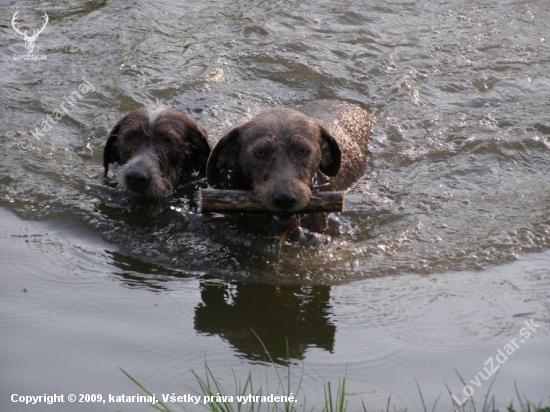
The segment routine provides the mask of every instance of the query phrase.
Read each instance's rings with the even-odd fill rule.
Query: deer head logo
[[[42,27],[39,29],[33,29],[33,34],[29,36],[27,33],[28,28],[23,31],[20,30],[20,25],[17,21],[18,11],[16,11],[13,16],[11,23],[13,28],[17,33],[21,35],[26,44],[25,46],[28,54],[32,53],[35,45],[35,42],[40,33],[44,30],[47,24],[49,19],[47,14],[45,13],[43,17],[44,21]]]

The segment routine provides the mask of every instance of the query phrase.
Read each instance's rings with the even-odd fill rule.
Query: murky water
[[[25,406],[9,402],[10,394],[77,393],[135,393],[135,387],[117,369],[123,367],[158,393],[187,393],[198,388],[189,370],[202,371],[204,359],[231,389],[234,369],[239,377],[251,371],[259,377],[273,372],[251,328],[262,338],[277,363],[286,364],[287,350],[297,380],[304,368],[301,393],[310,407],[323,401],[323,382],[347,375],[351,411],[364,402],[371,409],[383,408],[390,393],[396,405],[421,408],[414,380],[415,376],[429,400],[444,392],[439,408],[449,410],[445,381],[458,393],[463,389],[455,369],[468,381],[531,319],[542,326],[502,367],[493,389],[504,406],[510,400],[514,379],[533,401],[549,396],[550,250],[550,85],[549,6],[544,2],[496,1],[352,1],[299,2],[281,1],[153,2],[141,1],[65,2],[58,8],[22,9],[22,2],[0,5],[2,109],[0,116],[0,201],[2,280],[0,291],[1,409],[42,411],[46,405]],[[138,209],[125,202],[117,191],[102,185],[102,148],[110,128],[125,111],[160,100],[188,113],[206,127],[213,142],[232,124],[274,104],[292,105],[319,98],[341,98],[369,108],[377,117],[367,174],[347,195],[347,211],[331,220],[329,244],[316,248],[286,246],[278,262],[275,237],[245,232],[219,219],[204,225],[196,211],[196,185],[190,184],[162,206]],[[48,58],[37,62],[14,59],[25,52],[25,43],[9,24],[18,7],[22,26],[36,27],[46,10],[50,21],[37,39],[33,53]],[[103,410],[104,406],[80,403],[77,410]],[[485,384],[474,393],[481,398],[489,387]],[[75,410],[65,403],[58,410]]]

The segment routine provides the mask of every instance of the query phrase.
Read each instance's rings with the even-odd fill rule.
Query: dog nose
[[[273,204],[276,208],[284,210],[288,209],[292,209],[296,203],[297,199],[295,194],[293,192],[279,191],[273,195],[272,200]]]
[[[149,184],[150,179],[148,175],[144,172],[139,170],[130,170],[126,173],[125,177],[126,181],[128,187],[132,190],[138,191],[138,190],[146,188]]]

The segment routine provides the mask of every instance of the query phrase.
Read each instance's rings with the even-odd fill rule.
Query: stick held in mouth
[[[260,213],[277,214],[272,211],[268,210],[256,199],[251,191],[243,190],[200,189],[200,209],[202,213]],[[312,195],[309,204],[303,209],[292,213],[340,212],[344,210],[345,192],[341,191],[328,191],[326,192],[319,192]]]

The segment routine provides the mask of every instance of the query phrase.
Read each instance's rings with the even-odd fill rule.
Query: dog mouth
[[[126,194],[129,199],[135,204],[140,205],[145,205],[151,203],[151,199],[150,198],[147,194],[135,191],[128,189],[126,189]]]
[[[129,198],[131,202],[137,205],[147,206],[152,204],[156,204],[162,201],[164,196],[160,193],[153,193],[149,190],[145,191],[135,191],[125,187],[125,195]]]
[[[300,227],[300,219],[298,215],[294,214],[280,214],[272,216],[271,224],[278,234],[286,233],[291,232],[296,229]]]

